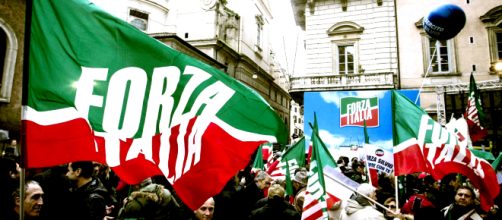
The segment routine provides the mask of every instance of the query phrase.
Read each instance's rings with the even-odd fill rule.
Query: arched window
[[[9,102],[10,100],[15,66],[18,47],[17,40],[12,29],[4,20],[0,19],[0,102]]]
[[[343,21],[335,24],[328,29],[327,33],[330,37],[332,42],[333,66],[333,72],[340,74],[357,74],[360,72],[358,64],[358,54],[360,36],[364,30],[364,28],[353,22],[347,21]]]

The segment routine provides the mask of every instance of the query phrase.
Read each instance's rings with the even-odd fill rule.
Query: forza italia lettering
[[[154,68],[150,82],[148,82],[148,75],[142,68],[128,67],[118,70],[108,80],[108,69],[82,67],[82,73],[77,85],[75,104],[76,108],[83,118],[88,119],[90,110],[102,111],[103,115],[101,123],[104,132],[95,132],[96,135],[104,138],[107,164],[112,167],[120,165],[120,141],[129,138],[135,138],[127,153],[125,160],[132,160],[143,154],[146,159],[154,162],[152,146],[152,138],[157,132],[161,134],[158,167],[168,176],[175,180],[200,161],[201,143],[202,136],[209,125],[216,117],[217,113],[233,95],[236,92],[218,80],[203,88],[199,88],[201,84],[211,78],[210,74],[198,68],[187,65],[183,73],[175,66]],[[177,150],[175,172],[169,174],[168,163],[171,148],[169,140],[171,135],[171,129],[174,125],[180,127],[177,137]],[[98,89],[97,84],[108,84],[107,94],[98,94],[104,90]],[[182,90],[179,101],[175,106],[174,93],[181,88]],[[190,77],[185,86],[178,86],[182,76]],[[191,128],[190,133],[186,134],[190,119],[197,118]],[[196,89],[200,91],[197,95],[193,93]],[[193,104],[189,105],[189,100],[193,100]],[[187,135],[189,140],[184,142]],[[134,136],[141,134],[139,138]]]
[[[451,162],[461,164],[466,166],[473,170],[476,174],[483,179],[485,175],[480,163],[481,163],[480,159],[475,156],[465,147],[459,145],[458,141],[455,137],[455,134],[449,132],[439,124],[426,115],[422,115],[417,139],[419,146],[422,146],[422,150],[428,162],[432,168],[441,163]]]
[[[348,125],[349,124],[353,124],[364,121],[365,120],[369,120],[373,118],[371,110],[371,106],[370,99],[365,99],[363,100],[351,103],[346,105],[348,115],[347,120]]]

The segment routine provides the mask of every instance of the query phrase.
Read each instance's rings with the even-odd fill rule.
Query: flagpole
[[[395,191],[396,207],[396,212],[398,211],[399,207],[399,192],[398,177],[396,176],[394,176]]]
[[[384,209],[385,210],[390,212],[394,214],[399,214],[394,211],[390,209],[379,203],[371,198],[356,191],[356,189],[354,189],[344,183],[340,181],[335,178],[334,178],[329,175],[324,175],[324,177],[326,177],[336,182],[350,190],[362,196],[370,201],[376,205]]]
[[[21,102],[22,106],[27,106],[28,95],[29,75],[29,53],[30,49],[31,29],[32,10],[33,2],[32,0],[27,0],[25,4],[25,32],[24,36],[23,65],[22,95],[22,99]],[[19,185],[20,198],[19,209],[19,220],[24,220],[24,206],[26,169],[27,165],[26,154],[26,137],[25,126],[21,125],[20,146],[21,148],[19,157],[20,159],[20,168],[21,166]],[[22,108],[21,116],[24,116],[24,108]]]

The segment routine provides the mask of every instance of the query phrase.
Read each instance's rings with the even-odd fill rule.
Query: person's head
[[[384,202],[384,206],[391,210],[395,211],[397,206],[396,205],[396,201],[394,197],[388,197]],[[386,218],[392,218],[396,217],[396,215],[386,210],[385,209],[385,213],[384,213]]]
[[[14,159],[6,157],[0,157],[0,180],[5,181],[10,179],[13,180],[17,180],[19,177],[20,169],[19,165]]]
[[[213,217],[213,215],[215,207],[215,202],[213,198],[211,197],[200,207],[196,210],[194,212],[196,218],[200,220],[211,220]]]
[[[352,170],[359,173],[364,173],[364,164],[359,162],[356,160],[357,161],[353,161],[352,164]]]
[[[75,180],[79,177],[86,178],[91,178],[93,175],[94,171],[94,167],[93,162],[89,161],[80,161],[78,162],[73,162],[68,164],[68,171],[66,175],[70,180]]]
[[[467,186],[459,186],[456,191],[455,198],[455,204],[459,206],[467,207],[471,206],[475,204],[476,195],[474,191],[471,187]]]
[[[295,190],[298,190],[305,187],[307,184],[308,179],[308,175],[306,171],[300,171],[296,173],[292,181],[294,186]]]
[[[283,187],[281,185],[277,184],[274,184],[270,186],[268,190],[268,199],[275,199],[273,198],[283,199],[285,195],[285,191]]]
[[[254,180],[259,189],[264,189],[270,186],[273,180],[272,179],[269,175],[269,174],[264,171],[258,171],[258,172],[255,177]]]
[[[14,209],[19,215],[20,211],[21,202],[23,203],[24,214],[25,218],[35,218],[39,216],[43,205],[43,197],[44,193],[39,183],[35,181],[30,180],[25,183],[25,194],[23,199],[21,200],[20,195],[20,191],[18,188],[13,194],[15,204]]]
[[[357,192],[366,196],[374,200],[376,200],[376,188],[374,187],[370,184],[366,183],[362,183],[357,189]]]

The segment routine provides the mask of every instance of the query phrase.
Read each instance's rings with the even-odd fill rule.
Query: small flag
[[[283,162],[285,166],[283,167],[286,177],[286,191],[288,195],[293,195],[293,186],[291,177],[294,176],[294,172],[297,168],[304,167],[305,167],[305,137],[302,137],[301,139],[287,150],[282,157],[281,162]]]
[[[260,145],[256,152],[256,154],[253,165],[251,171],[254,173],[260,170],[264,170],[263,154],[262,149],[262,145]]]
[[[464,115],[465,115],[469,129],[470,138],[473,143],[483,138],[487,135],[487,130],[483,126],[483,124],[485,117],[480,97],[480,93],[477,89],[476,83],[472,73],[471,72],[470,79],[470,84],[468,100],[466,111]]]

